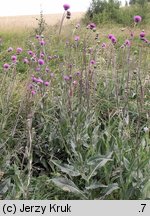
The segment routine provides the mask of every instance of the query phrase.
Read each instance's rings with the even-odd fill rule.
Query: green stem
[[[61,32],[63,24],[65,18],[66,12],[64,12],[61,20],[59,32],[59,36],[61,33]]]

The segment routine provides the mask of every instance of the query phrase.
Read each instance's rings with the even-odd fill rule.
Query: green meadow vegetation
[[[47,199],[64,200],[77,199],[92,200],[96,199],[103,200],[117,200],[150,199],[150,32],[147,27],[148,19],[141,9],[141,5],[137,2],[125,8],[115,8],[120,13],[127,13],[129,17],[122,17],[123,22],[111,19],[107,14],[107,7],[102,11],[96,12],[97,5],[103,1],[94,1],[81,23],[72,22],[69,5],[65,4],[61,22],[53,27],[46,24],[43,13],[37,21],[37,29],[25,29],[13,31],[5,31],[1,29],[0,36],[0,159],[0,199],[29,199],[42,200]],[[109,4],[118,5],[117,1],[109,1]],[[63,25],[64,19],[68,19],[69,24]],[[149,3],[145,2],[144,7]]]

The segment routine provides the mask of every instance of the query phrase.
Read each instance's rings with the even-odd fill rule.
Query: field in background
[[[35,15],[31,16],[16,16],[0,17],[0,30],[11,30],[15,31],[17,29],[28,28],[32,28],[37,26],[37,22],[36,18],[38,18],[39,20],[40,16],[38,15]],[[44,15],[44,18],[47,24],[50,25],[54,25],[58,23],[61,20],[62,14],[51,14],[49,15]],[[76,20],[80,20],[83,17],[84,13],[82,12],[73,12],[71,16],[71,21]],[[67,20],[66,20],[65,23],[71,22]]]

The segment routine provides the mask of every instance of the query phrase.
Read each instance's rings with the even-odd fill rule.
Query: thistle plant
[[[91,22],[87,25],[72,24],[73,28],[64,25],[67,34],[61,34],[65,16],[69,17],[68,10],[71,6],[64,4],[64,12],[58,34],[52,26],[48,32],[43,28],[44,20],[33,37],[29,37],[25,47],[19,44],[15,48],[12,43],[1,53],[0,57],[2,61],[0,75],[1,79],[0,88],[1,92],[0,138],[1,157],[0,161],[2,177],[1,182],[1,198],[6,199],[84,199],[88,200],[99,199],[144,199],[149,198],[149,156],[150,150],[149,123],[149,57],[150,59],[148,33],[144,30],[139,31],[136,27],[143,19],[138,16],[133,17],[134,27],[132,31],[124,31],[121,36],[112,30],[104,34],[95,23]]]

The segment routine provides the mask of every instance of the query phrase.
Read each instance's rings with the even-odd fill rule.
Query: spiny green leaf
[[[112,184],[108,185],[107,189],[105,189],[104,194],[101,198],[102,199],[103,199],[107,196],[109,195],[115,190],[119,189],[119,187],[117,183]]]
[[[54,178],[52,179],[53,183],[54,183],[59,187],[65,191],[66,191],[79,194],[82,195],[86,200],[86,197],[78,187],[70,180],[66,178],[58,177],[59,178]]]
[[[70,176],[80,176],[80,172],[79,171],[75,169],[76,168],[72,166],[67,164],[63,164],[63,165],[57,163],[59,162],[52,160],[53,163],[64,173],[68,174]]]

